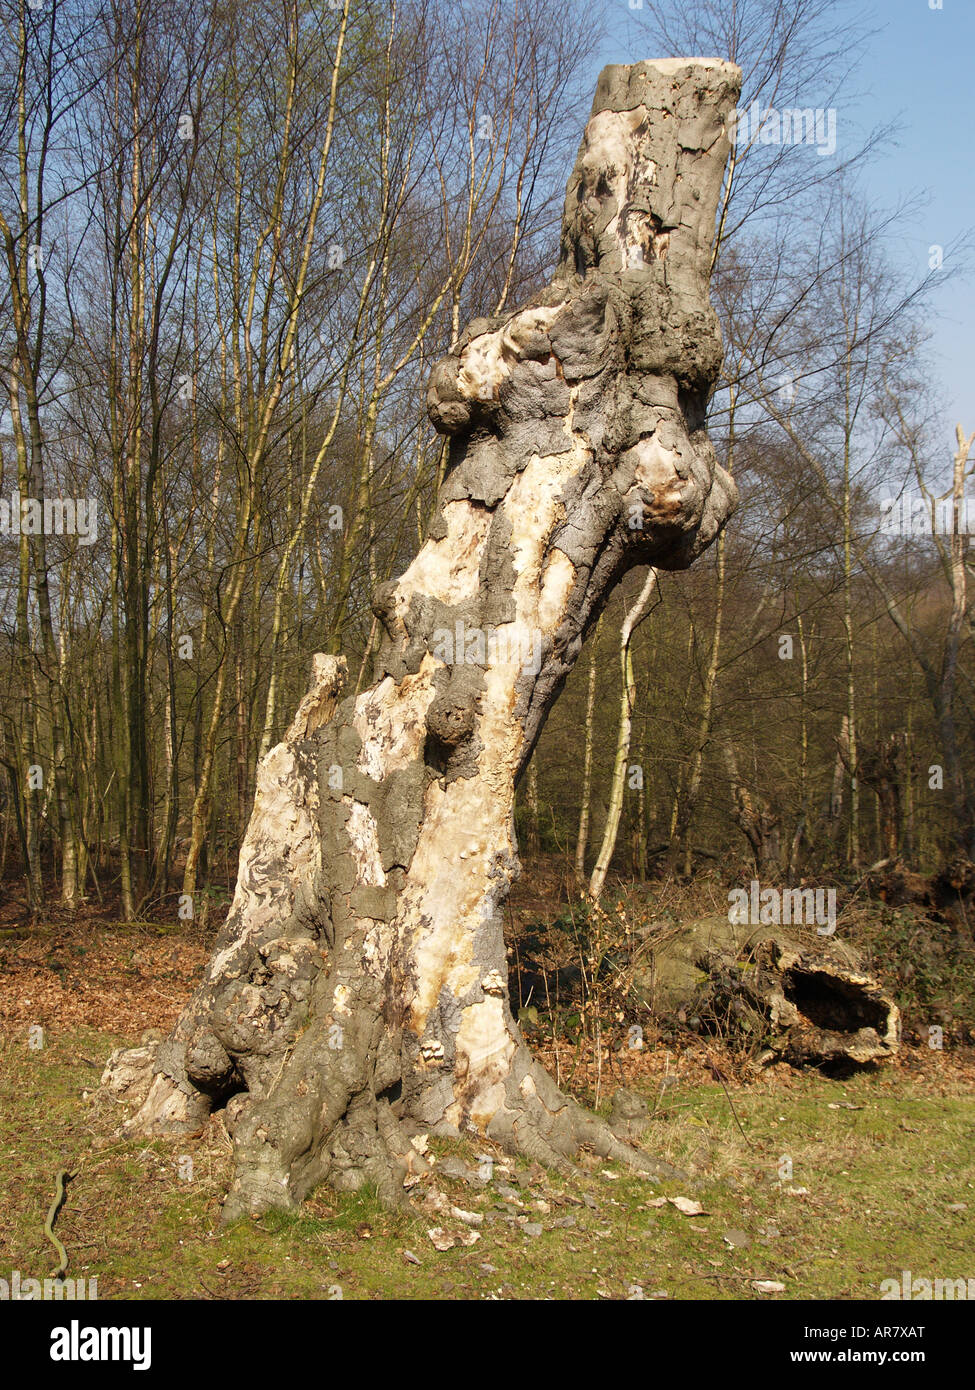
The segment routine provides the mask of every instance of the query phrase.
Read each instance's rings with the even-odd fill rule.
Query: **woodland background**
[[[595,7],[538,0],[353,4],[339,0],[152,0],[2,0],[0,59],[0,496],[86,498],[98,506],[95,544],[70,535],[0,536],[0,879],[9,914],[34,919],[95,902],[129,920],[214,916],[231,894],[259,756],[280,736],[306,686],[312,652],[345,653],[353,688],[367,682],[376,636],[372,591],[411,560],[426,530],[446,456],[424,407],[428,371],[472,318],[512,307],[547,278],[556,255],[564,185],[591,102],[600,17]],[[842,106],[870,42],[867,27],[838,22],[833,0],[711,0],[710,4],[646,2],[637,57],[714,52],[743,66],[746,105],[837,108],[842,139],[830,159],[809,145],[737,144],[730,164],[714,246],[713,294],[727,349],[710,435],[741,491],[741,506],[723,538],[686,574],[630,577],[608,606],[542,737],[520,792],[518,834],[528,858],[555,855],[579,886],[709,870],[766,880],[851,882],[878,860],[927,873],[975,852],[975,697],[968,539],[962,534],[889,535],[881,505],[889,497],[971,496],[969,440],[935,430],[938,381],[925,352],[934,264],[906,277],[893,255],[904,208],[877,209],[860,191],[859,175],[886,132],[850,147]]]

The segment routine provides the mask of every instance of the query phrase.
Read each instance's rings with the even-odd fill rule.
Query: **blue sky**
[[[859,176],[865,193],[879,207],[890,208],[916,196],[920,201],[890,245],[890,256],[919,278],[927,272],[930,246],[941,245],[946,251],[945,271],[953,264],[947,250],[975,226],[975,0],[942,0],[942,10],[931,10],[928,0],[881,0],[872,6],[854,7],[854,16],[880,31],[868,41],[863,60],[837,104],[837,134],[842,154],[844,130],[851,143],[871,129],[900,129]],[[973,370],[973,325],[975,321],[975,256],[970,270],[934,292],[933,315],[929,322],[935,391],[943,407],[938,413],[946,450],[953,445],[956,420],[969,432],[975,431],[975,374]],[[627,0],[607,0],[620,16],[610,15],[610,36],[593,55],[592,87],[602,64],[663,56],[635,50],[645,46],[629,16]],[[849,6],[838,4],[838,12],[849,13]]]

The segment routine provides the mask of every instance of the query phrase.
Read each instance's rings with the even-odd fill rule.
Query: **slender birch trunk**
[[[580,814],[575,853],[575,873],[577,882],[582,885],[585,874],[585,863],[590,819],[593,752],[595,698],[596,688],[598,638],[601,618],[590,642],[585,722],[583,772]]]
[[[636,689],[630,644],[634,630],[645,615],[658,580],[657,570],[651,568],[648,572],[641,590],[633,605],[625,614],[620,633],[621,697],[616,750],[607,817],[600,849],[589,884],[589,896],[597,902],[603,889],[607,872],[615,850],[626,787],[628,762]]]

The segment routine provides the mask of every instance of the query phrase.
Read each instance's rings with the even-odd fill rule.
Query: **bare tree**
[[[372,687],[340,701],[344,662],[323,656],[286,737],[263,761],[231,911],[203,984],[155,1058],[116,1056],[109,1073],[120,1079],[141,1062],[154,1076],[134,1130],[171,1133],[196,1127],[216,1100],[226,1100],[238,1161],[225,1217],[292,1205],[323,1179],[344,1190],[372,1180],[389,1201],[423,1162],[410,1141],[416,1123],[438,1134],[471,1131],[548,1162],[563,1164],[581,1142],[646,1172],[656,1164],[566,1098],[528,1052],[509,1006],[501,910],[517,867],[513,827],[514,795],[543,723],[612,587],[634,565],[683,568],[714,540],[735,505],[735,486],[717,463],[704,427],[705,410],[720,364],[720,338],[708,295],[713,225],[727,151],[726,120],[739,88],[739,70],[720,61],[675,60],[604,69],[566,196],[559,265],[552,282],[519,311],[472,323],[430,377],[430,417],[451,442],[448,468],[430,535],[406,573],[374,596],[385,634]],[[627,525],[634,507],[646,517],[642,530]]]

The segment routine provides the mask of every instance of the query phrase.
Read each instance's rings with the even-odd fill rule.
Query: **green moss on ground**
[[[194,1140],[144,1142],[118,1140],[119,1107],[95,1093],[104,1057],[125,1039],[91,1031],[46,1036],[43,1049],[30,1051],[25,1030],[0,1045],[0,1278],[49,1276],[56,1257],[42,1230],[58,1168],[77,1169],[57,1229],[69,1252],[71,1276],[97,1277],[100,1298],[627,1298],[636,1290],[676,1298],[877,1299],[881,1281],[910,1269],[915,1277],[975,1278],[975,1092],[965,1077],[886,1068],[837,1082],[815,1074],[770,1076],[731,1093],[743,1137],[722,1086],[677,1084],[658,1098],[645,1146],[687,1173],[686,1179],[648,1185],[596,1160],[580,1176],[564,1177],[512,1161],[507,1175],[501,1155],[488,1183],[440,1177],[436,1184],[452,1204],[485,1219],[473,1228],[443,1210],[386,1212],[369,1191],[340,1196],[323,1189],[296,1215],[271,1214],[221,1230],[219,1203],[230,1174],[230,1148],[214,1124]],[[477,1230],[477,1243],[437,1252],[427,1233],[435,1226],[456,1234]],[[477,1147],[434,1142],[432,1152],[477,1167]],[[707,1214],[683,1215],[670,1202],[651,1204],[670,1195],[691,1198]],[[785,1292],[766,1294],[753,1287],[759,1279],[783,1283]]]

